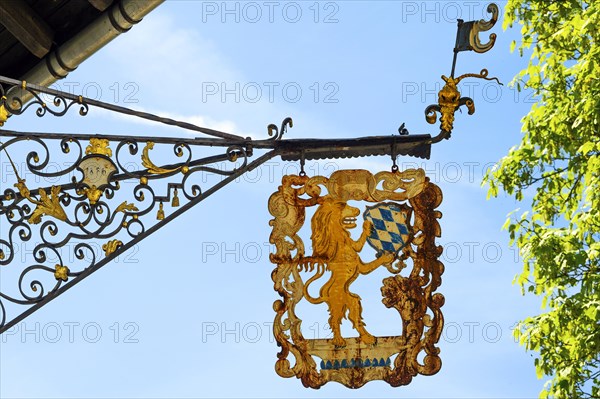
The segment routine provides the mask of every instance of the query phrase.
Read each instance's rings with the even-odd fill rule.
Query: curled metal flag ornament
[[[358,388],[373,380],[383,380],[394,386],[407,385],[417,374],[430,375],[437,373],[442,368],[437,345],[443,329],[443,316],[440,309],[444,303],[444,295],[437,293],[444,267],[439,258],[443,249],[434,242],[441,235],[439,206],[442,200],[442,190],[426,178],[423,169],[410,169],[405,171],[371,173],[365,170],[339,170],[329,177],[292,175],[284,176],[280,187],[269,199],[269,211],[275,217],[269,222],[273,229],[269,240],[277,249],[269,258],[277,265],[272,274],[275,289],[282,298],[273,303],[275,313],[274,328],[275,340],[281,348],[275,368],[280,377],[298,377],[306,387],[318,388],[331,380],[351,388]],[[395,310],[399,317],[393,331],[401,331],[400,335],[373,336],[367,329],[363,319],[361,298],[352,289],[352,283],[381,267],[386,268],[389,275],[384,278],[380,290],[382,306]],[[300,309],[306,304],[327,305],[328,323],[332,333],[332,338],[308,338],[303,335]],[[312,254],[308,253],[302,236],[308,236],[304,226],[308,211],[312,214],[310,225]],[[362,228],[358,228],[360,208],[350,205],[349,201],[375,204],[364,211]],[[346,317],[352,326],[352,336],[343,336],[342,325]],[[367,241],[377,254],[362,254]],[[362,230],[357,240],[352,238],[351,230]],[[386,327],[395,324],[386,321]]]

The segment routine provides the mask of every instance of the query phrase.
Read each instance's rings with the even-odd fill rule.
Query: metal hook
[[[300,163],[300,169],[299,176],[303,177],[306,176],[305,169],[304,171],[305,161],[305,152],[303,151],[301,152]]]
[[[396,162],[397,154],[396,156],[394,144],[391,145],[391,150],[392,166],[391,171],[394,173],[398,171],[398,166]]]

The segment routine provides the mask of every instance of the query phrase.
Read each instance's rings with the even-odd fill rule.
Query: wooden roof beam
[[[54,32],[45,22],[25,1],[17,0],[2,0],[0,3],[0,23],[33,54],[39,58],[43,58],[51,49]]]
[[[89,3],[95,8],[100,11],[105,11],[113,2],[113,0],[88,0]]]

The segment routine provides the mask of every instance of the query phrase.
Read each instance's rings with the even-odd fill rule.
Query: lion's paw
[[[359,338],[361,342],[362,342],[367,345],[374,345],[376,342],[376,338],[370,334],[368,333],[363,333],[365,334],[361,334]]]
[[[332,340],[333,345],[336,347],[345,347],[346,345],[346,340],[340,336],[338,337],[334,337]]]

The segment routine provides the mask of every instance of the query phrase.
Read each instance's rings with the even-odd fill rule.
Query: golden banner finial
[[[470,73],[461,75],[458,78],[442,76],[445,84],[438,94],[438,104],[428,106],[425,111],[426,119],[427,123],[434,124],[437,120],[437,112],[441,112],[440,125],[440,129],[444,132],[451,132],[453,128],[454,114],[463,104],[467,107],[469,116],[475,112],[474,101],[468,97],[462,97],[457,86],[462,79],[470,77],[479,78],[487,80],[496,80],[498,84],[503,85],[496,77],[491,78],[487,78],[488,72],[485,68],[478,74]]]

